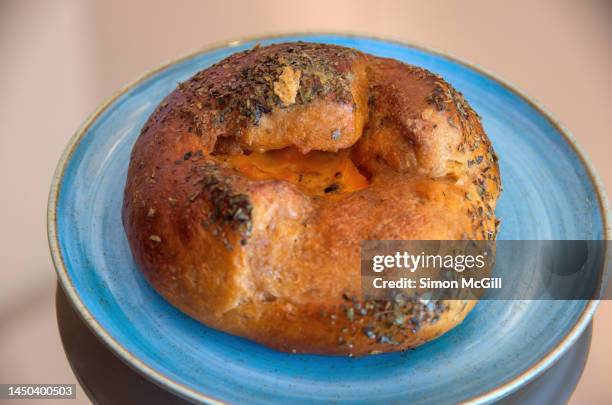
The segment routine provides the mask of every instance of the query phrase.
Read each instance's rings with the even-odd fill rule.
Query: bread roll
[[[123,223],[135,261],[151,285],[174,306],[209,326],[285,352],[339,355],[359,355],[404,350],[434,339],[459,324],[477,302],[402,300],[390,302],[363,299],[360,276],[360,242],[366,240],[423,240],[494,239],[496,234],[495,205],[501,186],[497,159],[478,117],[461,95],[440,77],[424,69],[339,46],[301,42],[278,44],[239,52],[196,74],[167,96],[148,120],[133,148],[124,196]]]

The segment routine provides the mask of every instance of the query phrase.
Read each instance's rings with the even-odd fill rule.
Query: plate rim
[[[232,40],[218,41],[176,58],[167,61],[148,71],[116,92],[99,106],[84,122],[70,139],[61,156],[53,175],[49,194],[47,210],[47,235],[50,252],[59,283],[73,306],[86,324],[108,348],[126,364],[156,384],[186,399],[215,404],[227,404],[227,402],[203,393],[176,381],[148,365],[124,347],[99,323],[84,304],[70,278],[62,256],[57,231],[57,205],[65,170],[79,144],[95,121],[120,97],[156,74],[174,65],[196,57],[201,54],[224,48],[234,48],[249,42],[299,36],[303,37],[328,36],[375,40],[408,47],[441,57],[469,68],[497,83],[520,98],[541,114],[561,135],[577,155],[588,174],[595,191],[602,216],[602,221],[606,240],[612,239],[612,230],[610,226],[610,207],[603,183],[587,154],[570,133],[552,114],[513,83],[503,79],[477,64],[465,60],[450,53],[431,48],[421,44],[392,37],[366,33],[338,31],[317,31],[282,32],[264,35],[247,36]],[[506,396],[533,379],[551,366],[577,339],[589,324],[600,300],[590,300],[571,329],[554,348],[519,374],[490,390],[463,401],[464,404],[474,404],[487,403]],[[610,255],[607,251],[605,256],[607,262]]]

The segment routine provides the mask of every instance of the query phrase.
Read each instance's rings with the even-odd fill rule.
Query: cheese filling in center
[[[306,194],[315,195],[336,196],[340,194],[354,192],[366,188],[369,182],[366,176],[359,171],[357,167],[351,159],[349,149],[344,149],[337,152],[331,152],[313,151],[303,154],[293,147],[261,152],[254,152],[247,154],[226,155],[222,157],[229,165],[242,174],[250,178],[259,180],[274,179],[287,181],[295,185]]]

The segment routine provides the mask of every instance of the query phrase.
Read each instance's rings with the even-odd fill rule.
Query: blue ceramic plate
[[[300,35],[232,43],[197,53],[160,68],[120,92],[93,114],[72,140],[60,162],[51,191],[49,210],[49,236],[52,254],[63,289],[94,332],[122,359],[158,384],[189,399],[202,402],[259,403],[371,402],[376,403],[448,403],[462,401],[488,402],[500,398],[521,386],[549,366],[571,346],[591,319],[596,301],[481,301],[460,327],[412,352],[355,358],[281,354],[243,339],[209,329],[177,311],[152,290],[134,265],[120,220],[123,191],[130,152],[144,122],[164,96],[196,72],[237,51],[248,49],[260,40],[263,44],[300,40],[338,44],[418,65],[438,73],[459,89],[478,112],[500,158],[504,191],[496,212],[504,219],[500,239],[611,239],[607,223],[608,211],[600,182],[572,139],[536,105],[492,76],[449,57],[409,45],[378,39],[338,35]]]

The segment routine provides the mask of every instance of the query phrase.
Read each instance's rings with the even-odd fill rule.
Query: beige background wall
[[[91,111],[120,87],[157,64],[213,42],[264,33],[309,30],[360,31],[415,42],[453,54],[476,63],[518,85],[552,112],[580,141],[598,168],[608,190],[612,190],[612,135],[609,128],[612,111],[612,2],[600,1],[355,1],[177,1],[15,1],[0,0],[0,195],[0,277],[0,382],[74,382],[74,378],[65,360],[56,330],[53,300],[55,278],[48,253],[45,231],[45,207],[51,175],[61,152],[73,132]],[[604,302],[596,315],[593,346],[585,374],[571,402],[577,404],[602,404],[612,402],[609,376],[612,372],[612,302]],[[87,403],[81,392],[78,403]]]

